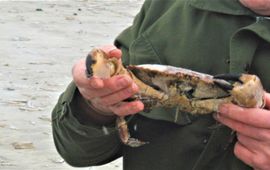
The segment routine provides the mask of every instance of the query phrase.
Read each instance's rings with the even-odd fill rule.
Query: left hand
[[[266,105],[264,109],[258,108],[245,108],[232,104],[226,104],[222,105],[219,109],[219,113],[215,117],[218,121],[236,131],[238,140],[234,148],[234,152],[236,156],[244,162],[252,167],[256,170],[270,170],[270,108],[270,93],[265,93]]]
[[[270,0],[239,0],[241,4],[258,14],[268,16],[270,15]]]

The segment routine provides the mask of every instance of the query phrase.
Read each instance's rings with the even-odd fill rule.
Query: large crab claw
[[[249,108],[253,108],[255,107],[260,108],[264,107],[265,103],[264,92],[263,87],[261,83],[259,78],[255,75],[247,74],[220,74],[222,75],[218,75],[214,76],[215,82],[216,83],[225,89],[230,91],[230,93],[232,97],[232,102],[240,106]],[[230,81],[234,82],[230,85],[226,84],[221,81],[217,81],[221,79],[224,80]]]
[[[99,49],[95,49],[91,51],[86,58],[86,73],[87,77],[98,76],[96,77],[104,78],[108,78],[116,74],[116,72],[118,69],[119,64],[117,59],[115,58],[109,58],[104,51],[103,51]]]

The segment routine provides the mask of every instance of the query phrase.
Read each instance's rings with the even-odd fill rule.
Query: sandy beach
[[[121,170],[122,166],[121,159],[106,165],[98,167],[76,168],[67,165],[64,161],[58,154],[55,149],[52,138],[50,113],[57,101],[58,97],[64,90],[71,80],[71,69],[73,64],[79,59],[83,57],[94,47],[106,44],[111,44],[116,36],[125,28],[131,24],[135,15],[139,10],[143,0],[92,0],[32,1],[6,1],[0,0],[0,102],[0,170],[76,170],[80,169],[87,170]]]

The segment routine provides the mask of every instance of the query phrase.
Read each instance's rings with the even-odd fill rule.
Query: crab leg
[[[117,118],[117,126],[119,131],[119,135],[122,142],[127,145],[133,147],[138,147],[143,145],[147,143],[148,142],[141,141],[137,139],[133,138],[131,138],[128,128],[127,122],[126,121],[123,116]]]

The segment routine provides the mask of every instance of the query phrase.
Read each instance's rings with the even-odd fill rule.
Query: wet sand
[[[79,168],[68,166],[58,154],[55,149],[52,138],[50,113],[59,96],[64,90],[71,80],[71,69],[73,64],[79,59],[84,56],[94,47],[106,44],[111,44],[116,36],[125,28],[132,23],[133,18],[138,11],[143,1],[141,0],[93,0],[53,1],[0,1],[0,103],[0,170],[71,170],[75,169],[108,170],[122,170],[121,159],[101,167]]]

